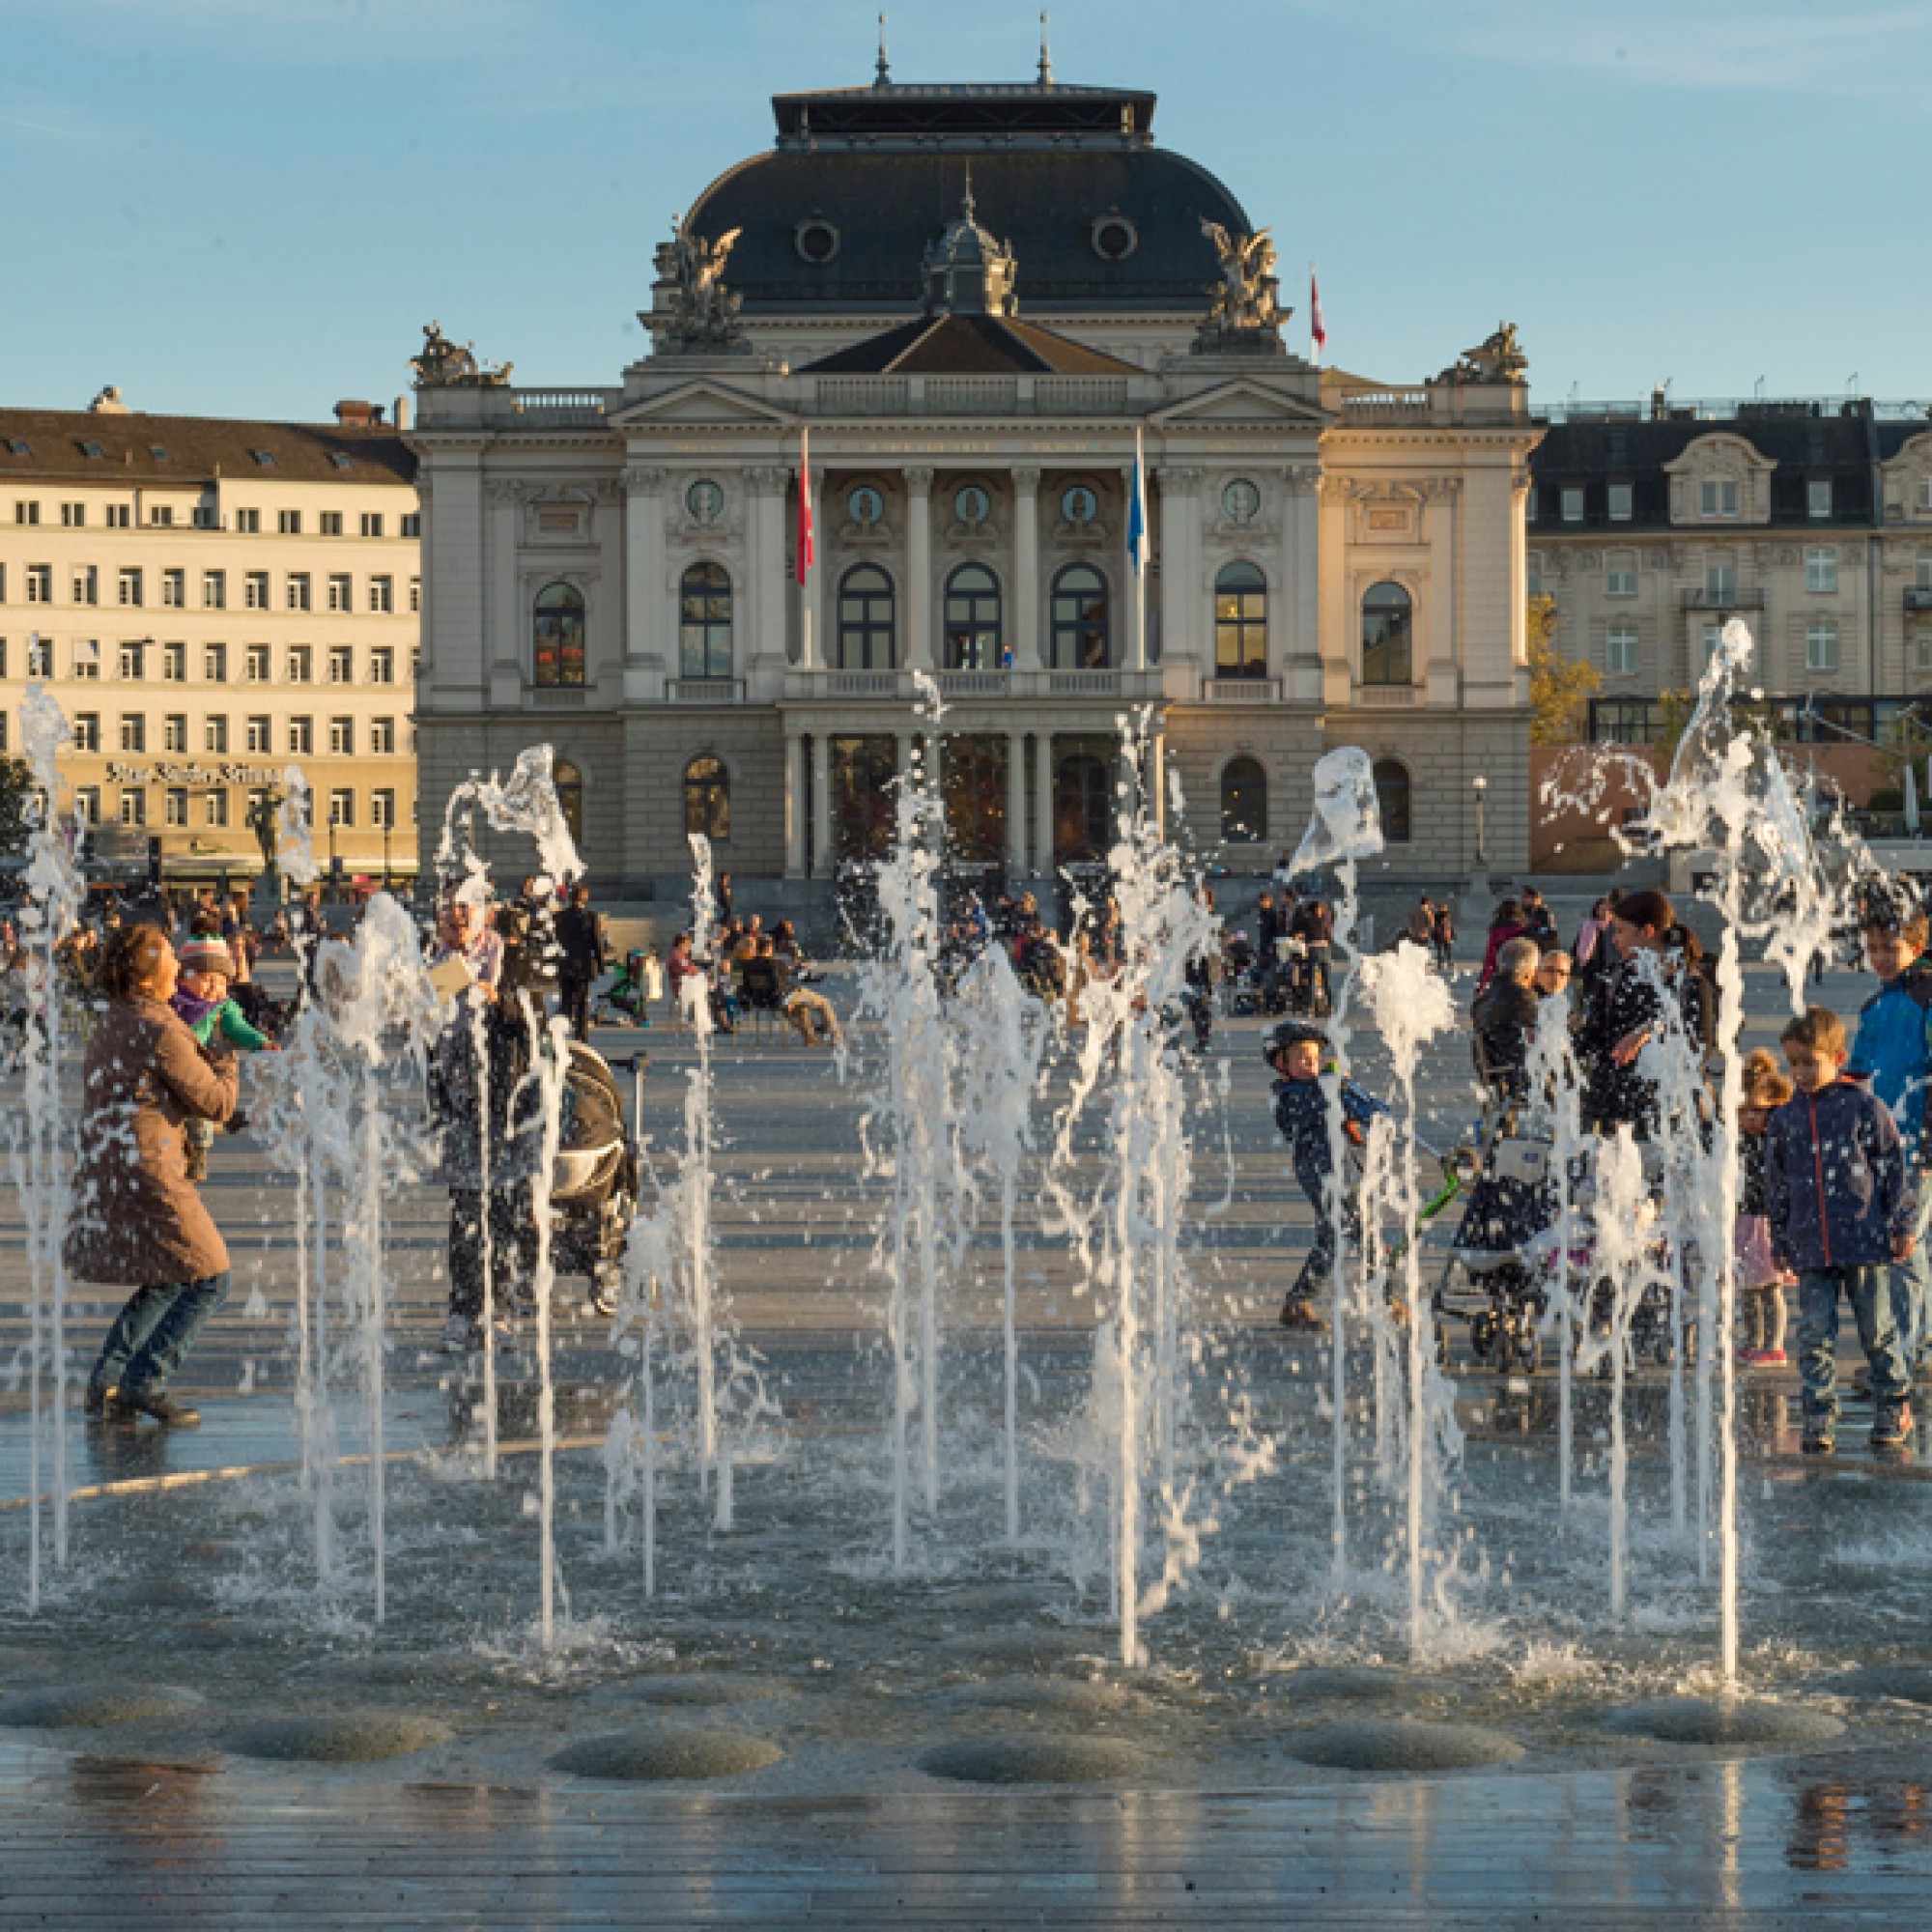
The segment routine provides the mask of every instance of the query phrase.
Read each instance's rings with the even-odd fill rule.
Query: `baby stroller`
[[[621,1283],[624,1252],[638,1199],[639,1155],[627,1126],[625,1106],[610,1065],[588,1045],[572,1038],[564,1080],[558,1150],[552,1171],[553,1257],[555,1273],[586,1276],[590,1305],[603,1315],[614,1313]],[[633,1063],[640,1087],[648,1062],[640,1052]]]
[[[649,1027],[648,1001],[657,994],[650,968],[654,964],[640,949],[627,953],[609,986],[594,993],[595,1018],[599,1024]]]
[[[1451,1317],[1467,1322],[1471,1352],[1478,1363],[1501,1371],[1535,1372],[1541,1361],[1539,1322],[1548,1298],[1537,1250],[1555,1214],[1555,1192],[1550,1179],[1550,1143],[1520,1133],[1514,1111],[1499,1113],[1468,1158],[1474,1180],[1433,1300],[1440,1333]]]

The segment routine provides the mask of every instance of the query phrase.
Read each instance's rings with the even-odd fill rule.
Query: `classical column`
[[[905,665],[909,669],[932,669],[931,632],[930,492],[935,472],[929,468],[912,467],[903,471],[908,493],[907,526],[907,568],[903,601],[906,643]]]
[[[810,808],[812,831],[812,875],[821,878],[833,877],[832,829],[829,742],[822,721],[817,721],[811,739],[810,771]]]
[[[1203,651],[1204,609],[1200,567],[1201,546],[1199,485],[1204,472],[1197,467],[1163,465],[1157,471],[1162,520],[1160,553],[1161,665],[1192,660],[1200,664],[1203,678],[1214,675],[1211,651]]]
[[[785,875],[789,880],[806,877],[806,810],[804,796],[805,764],[801,735],[789,730],[784,737],[783,823],[785,845]]]
[[[1034,872],[1042,877],[1051,877],[1053,872],[1054,838],[1054,766],[1051,732],[1041,730],[1036,734],[1035,764],[1036,810]]]
[[[1036,467],[1022,467],[1010,471],[1015,491],[1013,612],[1014,668],[1019,671],[1037,671],[1042,668],[1040,642],[1041,605],[1039,576],[1037,490],[1042,472]]]
[[[1156,716],[1149,737],[1147,752],[1146,781],[1151,794],[1153,819],[1160,836],[1165,838],[1167,827],[1167,791],[1165,754],[1165,717]]]
[[[1271,670],[1285,679],[1283,694],[1288,703],[1322,703],[1320,587],[1320,468],[1314,464],[1288,465],[1281,472],[1288,492],[1283,545],[1284,609],[1280,621],[1270,613],[1269,658]]]
[[[747,632],[750,666],[781,672],[785,666],[785,548],[782,514],[788,472],[781,467],[755,467],[745,471],[748,495],[747,548],[750,574],[754,590]]]
[[[624,700],[628,705],[660,698],[666,668],[667,629],[665,614],[667,556],[663,490],[668,473],[661,468],[628,465],[625,470],[625,599]]]
[[[1014,730],[1006,735],[1008,760],[1006,793],[1005,867],[1009,882],[1018,879],[1027,870],[1028,855],[1027,848],[1026,733]]]

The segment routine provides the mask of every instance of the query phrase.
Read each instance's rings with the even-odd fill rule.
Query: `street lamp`
[[[1476,863],[1478,870],[1486,874],[1488,864],[1486,830],[1486,810],[1488,781],[1486,775],[1478,774],[1472,779],[1472,786],[1475,796],[1476,823]]]
[[[383,826],[384,847],[384,891],[388,892],[392,889],[391,868],[391,838],[392,827],[386,816]]]

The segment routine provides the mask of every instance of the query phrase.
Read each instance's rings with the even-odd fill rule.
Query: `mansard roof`
[[[806,366],[800,374],[1019,374],[1128,375],[1140,373],[1135,366],[1046,328],[1011,318],[978,313],[926,316],[887,330]]]
[[[128,412],[0,408],[0,480],[55,479],[83,484],[199,487],[215,479],[362,485],[412,485],[417,461],[393,427],[290,423]]]

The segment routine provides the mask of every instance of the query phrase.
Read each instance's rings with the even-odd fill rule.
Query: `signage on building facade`
[[[270,785],[278,782],[281,775],[274,767],[258,767],[238,763],[156,762],[152,765],[111,761],[107,768],[108,781],[126,784],[143,784],[151,782],[183,785]]]

